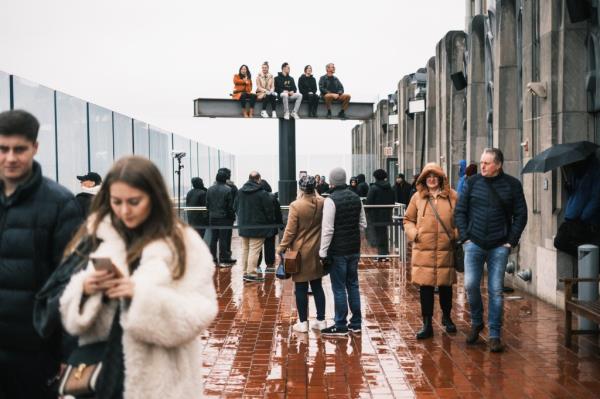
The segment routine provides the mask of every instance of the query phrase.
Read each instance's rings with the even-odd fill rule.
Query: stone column
[[[470,28],[468,39],[468,52],[469,52],[467,68],[468,83],[467,90],[467,163],[472,162],[477,163],[483,150],[487,145],[487,124],[485,66],[485,15],[477,15],[473,18]]]
[[[436,57],[431,57],[427,64],[427,81],[426,110],[426,150],[425,163],[432,162],[439,162],[439,152],[437,151],[436,140],[437,127],[436,120],[436,115],[437,95],[436,88],[437,84],[436,77]]]

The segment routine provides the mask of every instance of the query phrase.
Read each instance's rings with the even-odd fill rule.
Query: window
[[[75,193],[80,192],[80,183],[75,176],[84,174],[89,171],[88,152],[87,102],[60,92],[56,92],[56,122],[57,136],[58,182]]]
[[[13,79],[13,88],[14,108],[26,110],[34,115],[38,120],[40,124],[40,128],[38,136],[39,149],[35,159],[40,163],[44,176],[56,180],[57,167],[56,162],[56,137],[55,118],[54,91],[38,84],[15,76]]]
[[[134,120],[133,125],[133,134],[134,132],[133,141],[133,148],[134,154],[142,156],[149,158],[149,132],[147,123],[136,120]]]
[[[111,111],[93,104],[88,104],[89,124],[90,156],[90,170],[95,172],[103,176],[108,172],[113,162],[113,119]]]
[[[124,156],[133,154],[132,118],[130,118],[115,112],[113,113],[114,133],[114,159],[117,160]]]

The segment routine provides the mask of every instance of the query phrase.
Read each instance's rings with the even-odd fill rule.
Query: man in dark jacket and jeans
[[[460,241],[464,243],[465,261],[465,287],[469,301],[472,322],[471,331],[467,338],[468,345],[475,343],[484,326],[483,319],[483,307],[480,286],[485,262],[488,267],[488,297],[489,347],[492,352],[503,352],[501,336],[503,301],[503,280],[510,250],[518,245],[520,237],[527,223],[527,207],[521,183],[515,178],[502,172],[503,154],[498,148],[486,148],[480,158],[481,173],[468,180],[456,206],[455,215],[455,222],[459,230]]]
[[[61,261],[65,247],[83,220],[81,210],[74,197],[67,189],[44,177],[40,165],[33,159],[38,149],[37,139],[39,124],[34,116],[24,111],[17,110],[0,113],[0,398],[23,399],[37,399],[56,398],[56,393],[50,392],[49,383],[58,373],[60,357],[60,340],[59,331],[54,338],[44,339],[37,334],[33,325],[33,308],[35,295]]]
[[[257,271],[258,261],[265,239],[273,234],[273,227],[259,227],[262,225],[273,225],[275,221],[272,198],[261,184],[261,177],[258,172],[254,171],[249,174],[249,179],[242,187],[239,191],[234,206],[237,216],[239,228],[239,234],[242,239],[242,265],[244,272],[244,280],[254,282],[264,281],[264,278],[258,276]]]
[[[361,334],[362,321],[358,275],[358,264],[360,256],[360,229],[365,229],[367,224],[364,210],[360,199],[355,193],[348,189],[345,170],[338,167],[330,172],[330,186],[332,190],[330,195],[324,202],[320,249],[319,255],[324,266],[330,266],[330,276],[334,297],[335,319],[335,325],[321,330],[322,336],[345,336],[350,331],[356,334]],[[347,319],[349,304],[352,315],[349,325]]]
[[[205,207],[206,205],[207,190],[204,185],[202,179],[199,177],[191,178],[192,188],[186,195],[186,207]],[[207,211],[191,210],[187,211],[188,222],[204,239],[205,228],[200,228],[200,226],[206,226],[208,223]]]
[[[213,261],[220,267],[231,267],[235,260],[231,259],[228,253],[228,249],[230,245],[231,236],[230,232],[235,218],[233,207],[233,197],[232,190],[227,184],[227,173],[221,170],[219,170],[216,176],[216,183],[208,189],[206,203],[211,231],[210,249],[213,257]],[[219,249],[219,253],[217,257],[217,243]]]
[[[376,181],[370,187],[365,205],[392,205],[388,208],[378,208],[368,209],[367,216],[369,227],[372,227],[371,233],[374,233],[374,242],[378,250],[378,262],[390,261],[386,256],[389,254],[388,243],[388,226],[392,224],[393,206],[395,202],[394,193],[387,179],[388,175],[386,171],[382,169],[378,169],[372,174]]]
[[[332,62],[326,65],[326,74],[320,77],[319,82],[319,89],[322,97],[323,97],[327,111],[327,118],[332,118],[331,109],[331,103],[334,101],[340,101],[342,104],[342,110],[338,113],[338,117],[345,120],[347,117],[345,113],[349,106],[351,95],[344,92],[344,87],[338,78],[334,76],[335,72],[335,66]]]

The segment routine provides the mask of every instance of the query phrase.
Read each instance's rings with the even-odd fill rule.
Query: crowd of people
[[[346,119],[346,112],[349,106],[351,95],[345,92],[344,87],[339,79],[334,75],[336,70],[334,63],[326,64],[326,74],[320,77],[318,84],[313,74],[312,65],[305,65],[303,74],[299,77],[297,86],[295,80],[290,74],[290,65],[285,61],[281,66],[281,71],[274,77],[269,71],[269,62],[264,62],[261,66],[261,70],[256,79],[256,88],[253,94],[253,88],[252,73],[247,65],[241,65],[238,71],[233,78],[234,89],[231,95],[232,99],[239,101],[242,109],[242,116],[252,118],[254,114],[254,108],[257,101],[262,102],[262,109],[260,115],[264,118],[268,118],[269,114],[267,108],[270,104],[272,119],[277,117],[276,108],[277,100],[283,104],[283,118],[287,120],[300,118],[298,113],[302,102],[308,103],[308,117],[317,118],[317,108],[321,98],[324,103],[327,111],[326,118],[332,118],[331,105],[334,101],[341,102],[341,109],[337,116],[342,119]],[[290,112],[290,102],[294,103],[293,108]]]
[[[438,288],[443,325],[447,333],[457,332],[450,313],[457,266],[455,259],[457,244],[464,248],[464,278],[472,325],[465,341],[474,345],[484,327],[481,281],[487,263],[489,346],[491,352],[502,352],[503,280],[510,250],[516,247],[527,222],[527,206],[520,181],[504,172],[502,151],[487,147],[481,156],[479,174],[475,164],[460,163],[460,188],[453,190],[441,165],[427,164],[411,185],[399,173],[391,186],[387,172],[379,168],[373,174],[374,182],[369,186],[364,175],[348,178],[343,168],[334,168],[327,177],[300,172],[298,198],[290,204],[285,224],[278,198],[258,171],[252,171],[239,191],[231,179],[231,170],[221,168],[208,189],[200,178],[194,177],[185,205],[207,209],[188,214],[188,225],[176,215],[170,195],[158,168],[148,159],[130,155],[117,161],[104,178],[93,172],[78,176],[83,191],[77,197],[43,175],[40,164],[33,159],[38,150],[39,122],[28,112],[16,110],[0,114],[0,398],[56,398],[56,386],[69,393],[71,377],[87,378],[100,369],[92,395],[104,398],[170,398],[195,397],[202,391],[201,348],[198,337],[217,314],[217,299],[213,279],[215,265],[226,269],[236,263],[231,250],[232,229],[239,228],[243,279],[250,284],[264,281],[264,273],[257,272],[262,256],[272,272],[290,250],[300,254],[300,271],[292,274],[298,318],[292,329],[299,334],[318,329],[325,338],[362,333],[358,264],[361,252],[361,231],[368,231],[380,257],[387,256],[387,231],[394,203],[407,205],[403,223],[406,236],[412,244],[411,277],[419,287],[423,323],[415,338],[424,340],[433,336],[434,291]],[[328,325],[325,313],[326,298],[321,281],[325,275],[330,275],[334,306],[334,322]],[[568,212],[592,213],[579,198],[574,196]],[[315,322],[308,321],[309,288],[317,309]],[[581,179],[598,172],[586,163]],[[103,368],[83,373],[100,361]],[[365,205],[376,206],[365,212]]]

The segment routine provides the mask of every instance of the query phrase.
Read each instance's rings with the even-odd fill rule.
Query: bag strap
[[[445,225],[442,221],[437,210],[430,197],[428,197],[427,200],[434,212],[436,218],[443,228],[450,241],[452,241],[452,237],[449,232]]]

